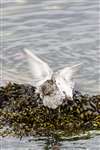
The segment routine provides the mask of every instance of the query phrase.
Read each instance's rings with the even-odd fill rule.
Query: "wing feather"
[[[37,86],[41,85],[43,82],[51,78],[52,74],[52,71],[48,65],[48,64],[43,61],[35,55],[29,50],[28,49],[24,49],[24,51],[26,55],[26,57],[28,61],[30,68],[31,71],[33,76],[33,81],[34,79],[37,83]]]
[[[72,79],[74,74],[78,69],[78,68],[80,65],[81,64],[76,64],[78,65],[75,65],[71,67],[66,67],[60,70],[55,74],[57,74],[56,77],[56,81],[57,85],[62,92],[66,93],[66,97],[67,96],[71,98],[73,97],[73,93],[74,83]]]

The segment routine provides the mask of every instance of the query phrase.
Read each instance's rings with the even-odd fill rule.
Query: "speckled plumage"
[[[58,106],[62,104],[64,97],[65,99],[65,94],[61,92],[57,86],[56,81],[53,79],[49,80],[48,80],[43,83],[40,87],[40,92],[39,90],[40,94],[40,95],[43,100],[43,102],[44,106],[48,106],[49,108],[53,108],[54,109],[58,107]]]

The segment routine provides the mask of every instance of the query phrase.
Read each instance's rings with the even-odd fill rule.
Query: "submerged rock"
[[[35,87],[29,86],[31,85],[23,85],[13,84],[9,83],[6,87],[1,87],[0,90],[0,126],[1,130],[0,131],[0,135],[5,135],[10,134],[22,136],[27,135],[32,135],[36,134],[43,135],[49,135],[57,133],[69,135],[75,133],[83,132],[87,130],[96,129],[100,129],[100,95],[92,96],[87,95],[83,95],[79,92],[75,90],[73,97],[73,101],[66,99],[63,100],[63,104],[56,108],[57,109],[53,109],[43,106],[43,102],[38,93],[35,93]]]

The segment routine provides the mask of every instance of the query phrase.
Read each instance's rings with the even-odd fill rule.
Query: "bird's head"
[[[57,88],[55,80],[51,79],[46,81],[38,88],[40,89],[40,93],[44,96],[49,96],[53,94],[53,92],[54,94]]]

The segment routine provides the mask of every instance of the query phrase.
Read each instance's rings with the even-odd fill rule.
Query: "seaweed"
[[[56,135],[56,134],[60,136],[67,135],[71,135],[76,134],[80,132],[84,132],[90,130],[99,130],[100,128],[100,95],[92,96],[87,95],[83,95],[78,91],[74,91],[73,97],[73,101],[68,100],[64,99],[62,105],[59,106],[55,109],[48,108],[43,105],[43,101],[40,97],[39,93],[35,92],[36,88],[30,85],[17,84],[13,83],[9,83],[8,85],[4,87],[0,87],[0,135],[5,136],[9,135],[18,136],[23,137],[21,136],[38,135]]]

